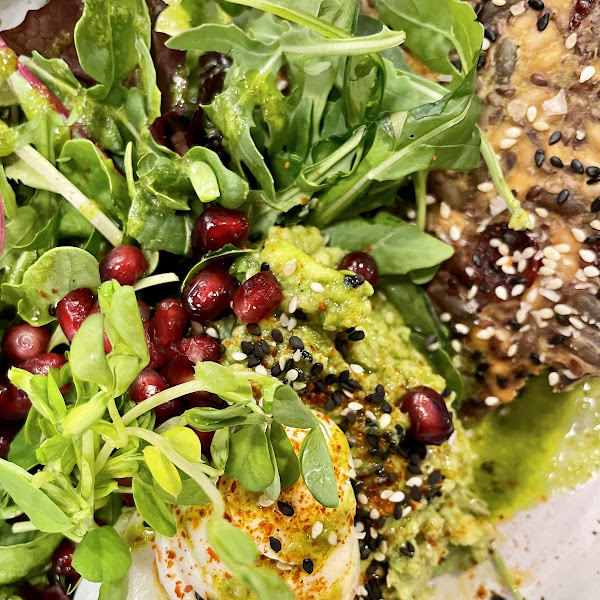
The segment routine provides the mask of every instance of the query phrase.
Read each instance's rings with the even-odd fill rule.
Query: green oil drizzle
[[[474,466],[474,492],[487,502],[493,520],[505,520],[516,511],[542,501],[554,493],[569,489],[586,482],[600,472],[600,380],[586,382],[569,392],[553,394],[544,377],[530,381],[523,396],[485,418],[469,431],[473,449],[477,457]]]

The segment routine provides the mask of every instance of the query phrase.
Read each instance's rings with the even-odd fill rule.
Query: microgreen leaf
[[[214,259],[230,259],[251,254],[255,252],[255,250],[238,248],[232,244],[228,244],[216,251],[206,253],[198,263],[192,267],[186,276],[182,284],[182,289],[195,275],[201,271]]]
[[[264,423],[265,419],[263,415],[256,413],[246,406],[241,404],[235,404],[223,409],[216,409],[208,407],[204,407],[192,408],[185,412],[182,418],[185,422],[195,429],[202,431],[217,431],[226,428],[244,425]]]
[[[126,574],[132,563],[130,551],[114,528],[110,526],[105,526],[88,531],[74,552],[72,562],[74,569],[86,579],[93,582],[112,583],[120,581]]]
[[[270,485],[274,477],[274,470],[270,455],[267,439],[263,425],[248,425],[231,435],[229,445],[229,455],[225,471],[228,476],[242,484],[248,490],[254,492],[262,491]]]
[[[280,385],[274,391],[272,411],[274,419],[281,424],[302,429],[308,429],[318,426],[318,420],[310,410],[301,400],[296,392],[290,386]]]
[[[180,476],[176,468],[170,460],[159,450],[153,446],[147,446],[143,451],[144,458],[149,469],[157,483],[168,493],[175,497],[182,491],[182,485]]]
[[[263,600],[294,600],[295,596],[283,579],[275,572],[265,568],[254,568],[246,567],[239,570],[238,575],[241,581],[253,591],[255,596]]]
[[[228,565],[252,565],[256,563],[259,557],[259,553],[251,537],[245,532],[223,519],[212,518],[208,521],[207,528],[208,540],[221,559]]]
[[[163,499],[155,488],[151,481],[150,475],[146,470],[142,469],[138,474],[133,477],[133,494],[136,507],[143,519],[157,532],[168,537],[175,535],[177,529],[174,517]]]
[[[279,473],[281,488],[286,489],[292,487],[296,482],[300,475],[300,470],[298,458],[284,429],[279,423],[273,422],[270,426],[269,439],[273,449]]]
[[[185,458],[192,462],[198,462],[201,457],[201,444],[197,435],[189,428],[176,426],[168,430],[162,434],[165,439],[170,442],[174,449]]]
[[[327,442],[320,426],[311,429],[304,440],[301,447],[299,461],[303,480],[317,501],[327,507],[336,508],[339,504],[336,479],[329,451]]]

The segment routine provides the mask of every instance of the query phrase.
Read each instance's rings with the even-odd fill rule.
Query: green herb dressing
[[[474,467],[474,492],[488,503],[493,520],[505,520],[518,510],[544,500],[552,494],[562,492],[585,483],[600,472],[600,379],[584,383],[569,392],[553,394],[544,377],[530,381],[522,397],[486,417],[469,431],[473,450],[477,456]]]

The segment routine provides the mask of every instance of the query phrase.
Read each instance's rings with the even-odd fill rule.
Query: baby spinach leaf
[[[212,252],[207,252],[202,258],[187,274],[182,284],[182,289],[195,275],[201,271],[214,259],[225,259],[234,258],[251,254],[256,252],[256,250],[239,248],[230,243],[220,249]]]
[[[19,315],[30,324],[38,326],[49,323],[56,318],[50,315],[48,309],[52,307],[65,295],[71,290],[83,287],[89,288],[96,292],[100,284],[98,262],[94,256],[81,249],[73,247],[59,247],[48,251],[27,269],[20,284],[2,284],[1,288],[3,300],[17,307]]]
[[[40,531],[51,533],[67,533],[73,528],[73,524],[64,512],[41,490],[31,484],[32,476],[20,467],[0,458],[0,485]]]
[[[164,500],[156,489],[152,483],[150,475],[145,469],[141,469],[140,472],[133,477],[133,494],[136,507],[143,519],[157,532],[168,537],[172,537],[177,531],[175,520],[173,514],[168,508]]]
[[[272,413],[275,420],[281,424],[302,429],[308,429],[318,426],[318,420],[306,405],[302,401],[294,390],[290,386],[284,385],[278,385],[274,392],[273,398]]]
[[[468,3],[457,0],[431,0],[427,2],[420,2],[416,0],[404,0],[400,3],[390,0],[379,0],[377,5],[379,17],[383,22],[407,32],[406,45],[415,56],[434,71],[455,76],[460,80],[472,69],[478,58],[483,40],[483,27],[477,21],[475,13]],[[458,55],[461,65],[460,71],[453,65],[449,55],[453,49]]]
[[[296,482],[300,475],[300,471],[298,458],[284,429],[279,423],[274,422],[270,424],[269,439],[274,451],[280,478],[281,488],[286,489],[292,487]]]
[[[176,498],[182,489],[181,479],[177,469],[169,459],[159,450],[153,446],[148,446],[142,451],[147,465],[152,475],[161,488]]]
[[[452,256],[454,252],[451,246],[401,220],[386,213],[381,213],[371,220],[359,218],[337,223],[325,229],[323,233],[330,236],[331,244],[347,250],[363,250],[367,249],[378,265],[380,275],[389,275],[406,274],[412,271],[429,268],[440,264]]]
[[[88,581],[103,583],[116,583],[124,577],[132,564],[131,554],[128,548],[114,528],[110,526],[105,526],[88,531],[76,549],[73,555],[73,567]]]
[[[337,489],[337,484],[327,442],[320,426],[316,426],[308,433],[302,444],[299,458],[301,474],[305,483],[315,499],[328,508],[336,508],[339,504]]]
[[[31,575],[33,571],[43,568],[50,558],[54,550],[63,538],[62,534],[36,532],[30,540],[11,544],[0,544],[0,585],[11,584]]]
[[[225,471],[229,477],[241,483],[248,491],[255,492],[262,491],[270,485],[274,477],[274,470],[271,460],[267,439],[263,425],[247,425],[230,436],[229,455]]]
[[[259,560],[259,553],[252,539],[246,532],[239,529],[224,519],[211,518],[208,522],[207,527],[208,540],[223,562],[233,569],[238,565],[253,565]]]

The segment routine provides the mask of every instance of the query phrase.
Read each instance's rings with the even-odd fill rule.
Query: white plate
[[[527,600],[600,600],[600,483],[599,479],[566,495],[555,498],[530,510],[520,512],[513,519],[499,527],[505,538],[499,543],[499,548],[508,565],[520,581],[521,592]],[[492,564],[485,563],[458,576],[450,575],[439,578],[433,582],[435,589],[432,600],[481,600],[479,593],[481,586],[510,598],[508,591],[498,584]],[[20,23],[29,9],[37,8],[45,4],[45,0],[0,0],[0,30],[13,27]]]

